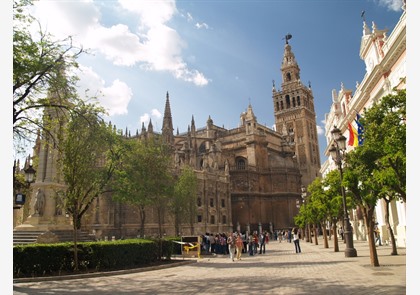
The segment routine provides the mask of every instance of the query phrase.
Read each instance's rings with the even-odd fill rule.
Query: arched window
[[[236,161],[236,166],[237,170],[245,170],[246,168],[246,164],[245,159],[241,158],[238,158]]]
[[[290,96],[288,95],[286,95],[286,107],[287,109],[290,108],[291,105],[290,100]]]
[[[204,154],[206,151],[206,146],[204,141],[200,146],[199,149],[199,154]]]
[[[286,75],[286,81],[290,81],[291,79],[291,75],[292,74],[288,73]]]

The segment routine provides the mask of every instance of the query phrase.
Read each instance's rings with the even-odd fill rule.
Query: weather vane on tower
[[[289,41],[292,37],[292,36],[289,32],[283,39],[287,40],[286,41],[286,44],[288,44],[288,39]]]

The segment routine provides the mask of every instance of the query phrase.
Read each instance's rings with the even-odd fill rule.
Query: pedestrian
[[[259,237],[257,231],[254,231],[253,235],[254,251],[254,252],[252,253],[257,254],[258,249],[259,245]]]
[[[221,250],[222,253],[220,254],[226,255],[227,253],[226,238],[226,236],[223,232],[220,236],[220,240]]]
[[[377,224],[376,224],[374,229],[375,241],[375,246],[378,243],[379,246],[382,246],[380,234],[380,231]]]
[[[249,256],[253,256],[254,254],[254,248],[253,235],[251,234],[249,234],[248,239],[248,248]]]
[[[298,228],[293,228],[293,241],[295,245],[295,246],[296,253],[301,253],[301,250],[299,240],[299,235]]]
[[[289,228],[288,231],[287,235],[288,237],[288,242],[291,243],[292,237],[292,229]]]
[[[212,232],[209,237],[210,243],[210,251],[211,253],[215,253],[215,249],[216,241],[214,236]]]
[[[259,236],[259,254],[265,254],[266,246],[266,237],[265,233],[261,232]]]
[[[243,235],[242,233],[242,237],[241,235],[243,242],[243,251],[241,252],[246,253],[248,252],[248,247],[247,249],[248,243],[248,235],[246,231]]]
[[[229,252],[229,256],[232,261],[234,261],[234,258],[236,246],[236,239],[233,232],[231,232],[227,240],[228,248]]]
[[[341,237],[342,240],[344,240],[344,232],[342,227],[340,225],[339,233]]]
[[[236,243],[236,256],[237,260],[241,260],[241,258],[243,247],[244,247],[242,238],[240,233],[238,233],[238,236],[237,234],[235,245]]]

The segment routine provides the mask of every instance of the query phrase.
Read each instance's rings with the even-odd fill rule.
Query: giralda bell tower
[[[313,93],[310,84],[307,88],[300,80],[300,69],[288,41],[291,39],[292,35],[288,34],[284,37],[286,41],[281,69],[282,81],[281,90],[276,90],[274,80],[273,83],[272,95],[274,107],[275,125],[276,129],[282,136],[288,140],[290,145],[294,146],[295,154],[297,158],[302,176],[302,183],[306,188],[316,177],[320,176],[320,157],[317,132]]]

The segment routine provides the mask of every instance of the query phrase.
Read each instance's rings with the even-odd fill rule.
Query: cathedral
[[[238,128],[226,129],[215,124],[209,115],[206,126],[196,127],[193,115],[186,133],[174,132],[169,93],[166,93],[165,108],[161,132],[154,131],[151,122],[134,136],[127,134],[123,135],[134,140],[158,136],[172,148],[174,168],[178,168],[187,165],[193,168],[198,181],[197,204],[197,214],[194,226],[194,235],[234,231],[271,231],[294,226],[294,216],[298,213],[302,186],[306,186],[319,176],[320,160],[316,126],[316,118],[312,89],[302,84],[300,80],[300,69],[288,41],[287,37],[281,67],[282,87],[277,90],[273,80],[272,94],[275,129],[270,129],[258,122],[251,105],[242,113],[238,115],[240,123]],[[56,210],[56,198],[54,192],[65,184],[57,182],[53,174],[57,173],[54,152],[42,150],[47,146],[38,144],[33,156],[39,157],[36,182],[31,185],[33,194],[42,191],[45,201],[42,215],[33,216],[29,214],[22,217],[23,222],[15,227],[15,231],[50,231],[71,229],[70,219]],[[97,239],[112,237],[118,238],[139,236],[140,219],[134,208],[128,205],[114,202],[111,195],[105,195],[96,199],[82,223],[82,230],[95,234]],[[163,227],[164,233],[169,236],[177,234],[191,235],[189,224],[182,227],[180,233],[175,233],[172,217],[167,215]],[[155,212],[150,208],[146,218],[145,234],[149,236],[157,233],[158,224]],[[33,201],[26,204],[33,207]]]

